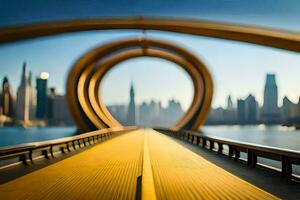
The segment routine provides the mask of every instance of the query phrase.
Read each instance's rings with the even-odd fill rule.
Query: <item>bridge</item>
[[[49,166],[28,174],[6,183],[0,186],[0,195],[1,199],[277,199],[277,197],[230,173],[189,150],[170,137],[151,129],[147,130],[140,129],[123,133],[113,138],[94,146],[83,152]]]
[[[219,145],[226,144],[235,149],[234,154],[230,155],[232,150],[226,151],[218,147],[210,156],[219,156],[224,153],[227,157],[234,156],[234,165],[239,165],[237,154],[238,145],[232,141],[227,141],[214,138],[206,138],[197,133],[189,132],[182,132],[181,138],[194,144],[183,144],[180,139],[172,136],[174,132],[165,130],[139,129],[130,126],[126,129],[102,130],[67,138],[18,146],[14,148],[0,149],[0,160],[19,158],[24,165],[8,164],[0,168],[0,174],[3,179],[0,186],[0,199],[279,199],[277,195],[291,199],[299,195],[299,185],[291,182],[282,183],[282,178],[274,173],[266,172],[261,175],[257,172],[243,164],[241,171],[255,177],[251,178],[232,173],[222,168],[227,165],[222,160],[223,166],[219,166],[213,163],[214,161],[192,149],[188,145],[198,148],[203,147],[214,149],[211,144]],[[281,157],[285,156],[300,161],[299,153],[267,148],[242,144],[238,146],[248,148],[248,152],[256,150],[258,155],[267,157],[272,153]],[[253,178],[262,178],[266,179],[261,183],[253,182]],[[270,175],[272,179],[267,179],[266,175]],[[53,164],[48,160],[56,160]],[[229,166],[233,169],[237,171],[236,167]],[[264,187],[268,190],[263,190],[260,186]],[[67,158],[68,153],[73,155]],[[265,187],[268,182],[270,187]]]
[[[213,83],[208,69],[203,62],[189,51],[170,42],[149,38],[127,38],[96,47],[79,58],[70,71],[67,82],[67,96],[72,115],[81,134],[70,137],[0,148],[0,172],[1,178],[0,199],[277,199],[282,198],[299,199],[299,177],[293,172],[293,167],[300,164],[300,152],[246,143],[215,137],[208,137],[198,132],[208,113],[213,95]],[[124,127],[112,117],[99,97],[99,87],[106,72],[118,63],[127,59],[140,56],[146,56],[163,58],[179,65],[188,72],[193,81],[195,94],[191,106],[184,117],[175,125],[166,129],[139,129],[135,127]],[[137,18],[92,19],[56,22],[7,28],[0,30],[0,44],[39,37],[79,31],[117,29],[133,29],[166,31],[211,37],[250,43],[296,52],[300,52],[300,37],[296,34],[267,29],[193,20]],[[280,169],[260,164],[259,157],[279,162],[281,166]]]

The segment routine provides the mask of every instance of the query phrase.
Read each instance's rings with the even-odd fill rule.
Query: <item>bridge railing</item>
[[[35,159],[42,157],[49,159],[54,158],[56,153],[65,153],[91,145],[108,139],[119,134],[130,131],[136,129],[136,127],[118,127],[114,128],[103,129],[86,133],[64,138],[57,139],[38,142],[35,142],[17,145],[12,146],[0,147],[0,169],[9,166],[13,164],[22,163],[26,165],[32,164]]]
[[[198,132],[186,131],[185,130],[179,131],[173,131],[171,130],[158,128],[157,130],[176,137],[183,140],[196,145],[216,151],[220,154],[224,154],[231,158],[238,160],[245,160],[241,158],[241,152],[246,153],[246,161],[248,166],[256,167],[257,165],[274,169],[273,167],[259,164],[257,158],[260,157],[281,162],[281,173],[282,177],[290,179],[294,177],[293,172],[293,165],[300,165],[300,151],[296,151],[288,149],[279,148],[250,143],[227,139],[219,137],[206,136]],[[224,150],[224,146],[227,146],[227,151]]]

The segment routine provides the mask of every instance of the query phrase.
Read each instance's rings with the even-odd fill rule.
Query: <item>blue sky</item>
[[[60,5],[62,1],[38,1],[32,0],[26,1],[0,0],[0,26],[64,19],[106,16],[135,16],[139,15],[154,16],[169,16],[216,20],[222,21],[265,26],[294,31],[300,31],[300,1],[293,1],[267,0],[263,1],[253,0],[238,1],[234,0],[219,1],[215,0],[209,1],[196,1],[190,0],[184,1],[140,1],[128,3],[128,1],[116,1],[120,3],[97,1],[80,1],[76,4],[66,1]],[[280,99],[287,94],[294,102],[298,101],[299,91],[300,58],[299,54],[291,52],[242,43],[202,37],[152,31],[148,31],[146,36],[172,41],[192,51],[204,61],[212,72],[215,84],[214,107],[224,105],[227,95],[231,94],[235,100],[238,97],[245,97],[250,93],[254,94],[261,104],[265,74],[269,72],[276,73]],[[72,63],[82,54],[95,46],[112,40],[142,35],[140,31],[90,31],[92,32],[76,33],[38,39],[0,46],[0,80],[7,74],[15,92],[19,82],[22,64],[25,59],[36,77],[42,70],[50,73],[49,85],[57,88],[60,93],[64,93],[65,79]],[[192,93],[191,84],[188,77],[178,68],[173,64],[155,59],[141,59],[135,60],[130,60],[123,63],[109,74],[103,87],[104,101],[109,104],[114,103],[124,103],[128,101],[127,94],[130,80],[133,79],[136,83],[137,97],[139,101],[158,96],[165,104],[168,98],[174,97],[180,100],[186,109],[191,101]],[[166,75],[160,76],[158,81],[154,81],[149,86],[149,81],[142,81],[153,77],[157,80],[158,76],[155,76],[159,69],[164,71]],[[56,10],[55,15],[52,10]],[[180,82],[180,86],[176,85]]]

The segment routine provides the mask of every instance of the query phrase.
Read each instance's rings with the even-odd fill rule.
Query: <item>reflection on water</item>
[[[76,128],[74,127],[57,127],[35,128],[30,128],[26,129],[18,127],[6,127],[0,129],[0,146],[7,146],[25,143],[32,142],[61,138],[71,136],[75,134],[76,132]]]
[[[245,142],[253,143],[270,146],[283,148],[296,150],[300,150],[300,130],[295,130],[294,128],[290,128],[277,125],[275,126],[257,125],[241,126],[237,125],[235,126],[223,125],[221,126],[204,126],[202,129],[205,135],[221,137]]]

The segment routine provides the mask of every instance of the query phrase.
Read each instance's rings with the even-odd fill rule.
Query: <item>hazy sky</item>
[[[105,3],[97,1],[76,1],[81,3],[71,5],[70,1],[64,1],[63,5],[53,4],[61,1],[37,1],[32,0],[26,1],[8,1],[0,0],[0,26],[52,20],[104,16],[136,16],[140,14],[158,16],[171,16],[217,20],[273,27],[295,31],[300,31],[300,1],[293,1],[267,0],[263,1],[253,0],[237,1],[233,0],[219,1],[215,0],[209,1],[195,1],[191,0],[183,1],[161,1],[142,1],[137,3],[122,1],[113,4],[109,1]],[[299,86],[300,64],[300,54],[242,43],[181,34],[166,33],[154,31],[148,31],[147,36],[174,42],[192,51],[204,61],[212,72],[215,84],[214,106],[225,105],[226,96],[230,93],[235,101],[238,96],[244,98],[250,93],[254,94],[261,104],[265,74],[269,72],[276,73],[280,99],[285,95],[289,96],[291,100],[297,101],[300,94]],[[81,33],[68,34],[5,45],[0,45],[0,80],[7,74],[15,92],[20,80],[21,68],[23,61],[27,61],[29,67],[36,77],[42,70],[50,73],[49,85],[57,88],[60,93],[64,92],[65,80],[70,67],[78,57],[88,50],[98,45],[112,40],[142,35],[140,31],[93,31]],[[119,68],[115,68],[107,77],[102,89],[104,95],[104,101],[109,104],[127,102],[130,79],[135,83],[138,102],[149,98],[161,99],[165,105],[167,99],[174,97],[180,100],[186,109],[192,99],[192,90],[189,78],[174,64],[156,59],[142,58],[124,61]],[[101,12],[95,12],[105,5],[105,9]],[[158,70],[163,70],[163,74],[158,74]],[[146,2],[148,6],[142,6]],[[54,15],[53,9],[57,10]]]
[[[187,73],[178,66],[168,61],[157,58],[152,58],[142,57],[140,58],[134,58],[121,63],[110,71],[105,78],[103,82],[102,89],[103,99],[106,104],[116,104],[129,102],[129,90],[130,82],[133,81],[135,89],[135,99],[138,104],[144,101],[150,101],[150,99],[161,100],[163,105],[166,106],[169,99],[174,98],[180,101],[184,109],[188,108],[193,97],[193,85]],[[113,82],[117,83],[112,84]]]

